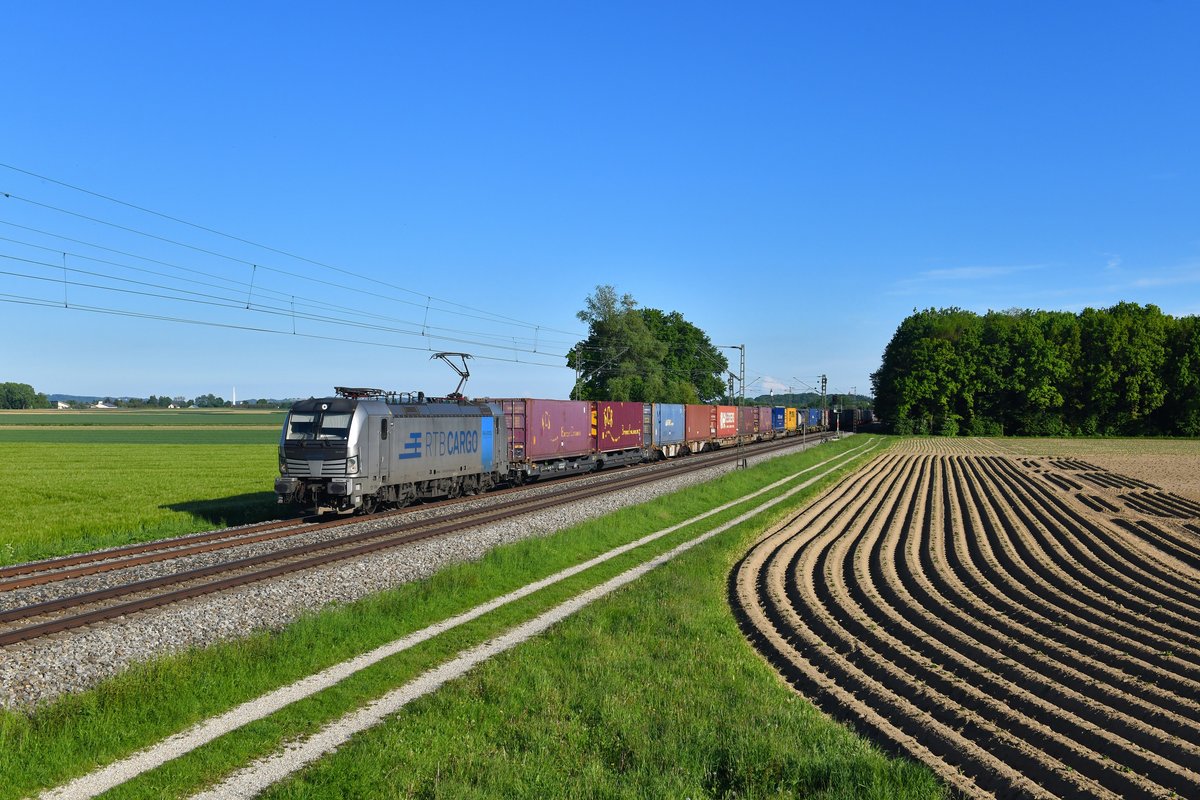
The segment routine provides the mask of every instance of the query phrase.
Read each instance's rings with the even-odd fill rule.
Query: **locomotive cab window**
[[[323,414],[312,412],[292,412],[288,418],[287,440],[343,440],[348,438],[351,418],[351,413],[327,412]]]
[[[317,438],[322,440],[335,439],[347,439],[349,435],[351,413],[342,413],[326,412],[322,416]]]
[[[316,427],[316,413],[293,412],[289,415],[286,439],[291,440],[313,440]]]

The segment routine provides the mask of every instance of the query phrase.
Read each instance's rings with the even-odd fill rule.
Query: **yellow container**
[[[787,431],[797,431],[797,409],[795,408],[789,407],[785,409],[785,427]]]

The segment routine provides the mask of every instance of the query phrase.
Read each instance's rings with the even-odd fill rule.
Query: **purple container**
[[[503,408],[509,436],[510,460],[518,462],[547,460],[559,457],[576,457],[591,454],[595,449],[595,441],[592,435],[591,402],[517,398],[496,400]]]
[[[597,448],[599,452],[610,452],[641,448],[646,444],[644,423],[646,419],[647,404],[639,402],[595,401]]]

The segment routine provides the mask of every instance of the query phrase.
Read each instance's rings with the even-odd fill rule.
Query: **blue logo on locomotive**
[[[409,434],[409,441],[403,445],[404,452],[399,454],[399,459],[405,459],[420,458],[422,454],[421,452],[422,446],[422,434],[419,432],[413,432]]]

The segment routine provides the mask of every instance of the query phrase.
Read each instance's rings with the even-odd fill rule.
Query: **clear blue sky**
[[[1194,2],[616,3],[14,3],[6,3],[0,33],[5,76],[0,89],[0,313],[0,379],[33,384],[38,391],[104,395],[309,396],[343,384],[443,393],[457,381],[429,352],[461,349],[475,354],[468,394],[565,397],[573,381],[562,354],[587,333],[574,315],[597,284],[610,283],[645,306],[680,312],[719,344],[746,344],[749,393],[829,378],[830,392],[869,391],[869,378],[898,323],[915,308],[950,305],[971,309],[1107,307],[1121,300],[1156,304],[1172,316],[1200,314],[1200,4]]]

